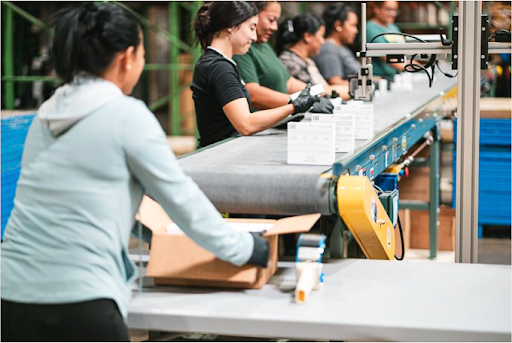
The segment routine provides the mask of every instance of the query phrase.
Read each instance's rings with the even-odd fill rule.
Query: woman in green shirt
[[[374,6],[372,18],[368,22],[366,27],[367,33],[367,42],[378,43],[390,43],[403,42],[403,37],[398,35],[387,35],[381,36],[372,41],[373,38],[378,35],[384,33],[401,33],[400,29],[394,24],[396,16],[398,15],[399,8],[398,1],[378,1],[373,3]],[[404,71],[405,63],[387,64],[385,56],[380,58],[374,58],[372,62],[373,66],[373,74],[387,79],[393,79],[394,74]]]
[[[278,30],[278,21],[281,15],[281,5],[277,2],[254,2],[259,11],[259,21],[256,29],[257,35],[257,40],[252,45],[247,54],[234,56],[233,59],[238,66],[241,76],[245,83],[250,95],[253,108],[260,109],[267,109],[274,108],[285,105],[290,102],[290,94],[303,90],[307,84],[295,78],[290,76],[287,69],[279,59],[274,51],[268,42],[273,33]],[[329,112],[322,109],[326,106],[327,99],[322,98],[321,102],[315,104],[315,112]]]

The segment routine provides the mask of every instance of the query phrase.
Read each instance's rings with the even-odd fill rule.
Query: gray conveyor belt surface
[[[241,213],[293,215],[321,212],[317,186],[320,174],[330,170],[332,166],[287,165],[287,138],[286,131],[271,129],[256,135],[245,137],[239,137],[180,159],[180,164],[184,170],[199,186],[220,212]],[[372,101],[374,105],[375,122],[374,127],[375,134],[374,139],[391,127],[402,124],[404,119],[432,100],[440,96],[440,92],[448,90],[456,85],[456,80],[437,75],[433,87],[429,89],[425,75],[417,75],[413,92],[390,92]],[[372,140],[356,140],[356,151],[349,153],[336,153],[337,160],[359,152],[367,145],[371,144]],[[307,114],[304,120],[308,120]]]
[[[247,137],[241,137],[180,160],[181,165],[187,174],[191,176],[220,212],[282,214],[301,214],[318,212],[314,197],[318,176],[324,171],[329,170],[330,166],[307,166],[287,165],[286,160],[286,133],[278,130],[268,130],[263,133]]]

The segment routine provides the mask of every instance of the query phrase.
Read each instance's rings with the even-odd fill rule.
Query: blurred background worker
[[[366,27],[367,31],[366,35],[367,39],[367,42],[378,43],[389,43],[404,42],[404,36],[390,34],[381,36],[374,39],[375,36],[385,33],[401,33],[400,29],[394,24],[396,18],[399,13],[399,8],[398,1],[379,1],[375,2],[372,2],[372,17],[367,23]],[[373,68],[373,74],[387,79],[391,81],[394,75],[404,70],[405,63],[396,63],[390,64],[386,63],[386,57],[372,58]]]
[[[253,109],[265,109],[274,108],[285,105],[291,100],[289,95],[302,90],[307,84],[297,79],[289,74],[287,69],[279,59],[273,49],[268,43],[270,38],[278,29],[278,21],[281,16],[281,5],[277,2],[254,2],[259,11],[259,21],[256,29],[257,35],[257,40],[252,45],[247,54],[232,57],[237,64],[242,78],[246,84],[246,87],[250,94]],[[320,112],[332,113],[331,105],[327,98],[320,98],[320,102],[316,103],[313,111]]]
[[[290,75],[306,83],[319,84],[323,85],[326,93],[331,95],[334,90],[346,100],[349,98],[347,85],[338,85],[330,86],[319,71],[315,63],[311,58],[317,55],[325,42],[325,25],[323,20],[315,15],[306,13],[284,21],[280,26],[277,37],[278,50],[280,59],[289,71]]]
[[[268,129],[291,114],[308,111],[318,98],[310,95],[309,87],[305,87],[298,98],[291,102],[287,94],[287,100],[282,106],[253,113],[250,112],[251,97],[247,91],[244,80],[240,75],[237,65],[233,60],[234,55],[245,55],[256,39],[256,29],[258,22],[258,10],[253,3],[241,1],[232,2],[213,2],[203,5],[197,15],[193,25],[196,37],[204,52],[195,67],[193,83],[191,87],[195,104],[201,147],[209,145],[238,134],[249,135]],[[307,85],[301,81],[300,85]],[[268,45],[265,49],[271,49]]]
[[[326,26],[325,38],[326,36],[326,42],[322,47],[319,54],[314,59],[321,73],[330,85],[342,85],[348,88],[348,76],[357,74],[361,66],[354,54],[346,45],[353,45],[358,33],[358,17],[354,8],[344,4],[333,4],[326,8],[322,15]]]

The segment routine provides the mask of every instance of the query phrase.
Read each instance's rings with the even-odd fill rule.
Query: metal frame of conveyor
[[[315,193],[310,189],[307,194],[294,192],[296,201],[302,196],[315,197],[316,205],[308,204],[307,211],[313,210],[322,213],[321,230],[328,235],[326,257],[363,257],[362,251],[341,219],[337,201],[337,182],[342,175],[352,175],[367,176],[371,182],[388,167],[405,155],[410,147],[427,136],[432,136],[433,141],[430,145],[430,198],[428,202],[408,201],[400,201],[401,208],[429,211],[430,251],[430,258],[435,260],[437,253],[437,237],[439,202],[439,161],[440,137],[439,122],[442,116],[442,102],[458,93],[458,115],[466,113],[470,102],[469,110],[479,109],[467,94],[476,94],[467,90],[471,81],[462,81],[459,76],[458,88],[453,89],[455,84],[449,85],[426,101],[422,100],[417,109],[382,130],[370,141],[358,146],[352,153],[342,155],[329,170],[325,170],[318,180]],[[299,214],[287,207],[276,207],[269,194],[278,198],[281,194],[274,189],[265,189],[265,194],[270,202],[264,204],[258,203],[259,209],[245,206],[242,211],[237,199],[249,196],[259,189],[256,183],[264,180],[257,175],[258,169],[257,165],[245,166],[246,174],[242,174],[242,170],[233,164],[235,176],[238,181],[237,186],[231,188],[234,205],[224,199],[213,199],[223,190],[216,185],[203,190],[213,198],[209,199],[222,211],[237,213],[272,214]],[[412,50],[416,53],[450,53],[452,47],[436,43],[404,43],[382,44],[372,43],[363,45],[363,60],[369,62],[369,57],[398,53],[406,54]],[[474,249],[475,242],[472,238],[474,234],[458,233],[457,246],[464,249]],[[273,160],[264,168],[266,180],[276,183],[269,176],[274,164],[283,176],[282,170],[292,171],[283,167],[281,159]],[[489,53],[501,52],[510,50],[510,43],[489,43]],[[460,36],[458,40],[460,55],[458,59],[464,68],[459,68],[460,74],[465,74],[467,62],[461,57],[465,48]],[[456,188],[472,191],[471,184],[478,176],[478,171],[473,168],[471,176],[466,178],[466,186]],[[218,148],[234,138],[230,138],[181,158]],[[206,185],[212,181],[201,169],[193,168],[198,178]],[[465,213],[470,213],[477,205],[476,195],[472,194],[473,201],[464,207]],[[464,24],[469,22],[465,14],[461,13],[459,20],[459,37]],[[220,153],[241,152],[229,144],[229,148],[219,149]],[[311,177],[311,174],[302,176],[303,168],[295,176],[295,182],[302,182],[297,177]],[[235,194],[232,189],[242,189],[245,193]],[[476,126],[468,127],[469,133],[474,133]],[[371,75],[363,73],[363,78],[371,79]],[[360,96],[372,96],[361,90]],[[465,99],[464,108],[460,106],[461,98]],[[466,152],[469,157],[474,163],[475,157]],[[195,158],[195,164],[201,164],[201,159]],[[227,184],[223,176],[222,184],[225,188]],[[468,134],[469,139],[475,138],[473,134]],[[251,206],[256,203],[251,197]],[[249,186],[245,188],[246,177]],[[395,106],[391,102],[385,106]],[[261,138],[261,143],[265,142],[265,138]],[[463,198],[458,193],[458,200]],[[458,221],[461,215],[457,212]],[[461,129],[458,134],[464,134]],[[252,148],[258,148],[253,143]],[[358,84],[365,84],[364,80]],[[302,206],[300,211],[306,210]],[[253,138],[259,142],[259,138]]]
[[[330,199],[322,203],[329,203],[329,209],[324,209],[322,213],[328,212],[335,213],[338,207],[336,194],[331,190],[337,183],[339,178],[346,175],[367,176],[371,182],[392,164],[407,154],[410,147],[431,134],[433,139],[430,149],[429,165],[430,169],[430,198],[428,202],[407,200],[400,200],[400,208],[429,211],[430,259],[435,259],[437,255],[438,239],[438,216],[440,196],[439,186],[440,176],[439,156],[440,150],[440,131],[439,124],[443,116],[443,103],[448,99],[456,96],[457,88],[441,92],[413,113],[375,137],[371,145],[361,147],[352,154],[335,162],[332,169],[332,177],[330,181],[321,183],[325,189],[321,194]],[[328,246],[327,257],[363,257],[358,248],[352,243],[351,234],[347,232],[345,224],[340,221],[333,225],[337,218],[325,221],[322,230],[328,233]]]
[[[444,114],[444,104],[447,99],[455,96],[456,90],[454,82],[423,101],[413,112],[376,134],[372,140],[361,145],[352,153],[346,154],[336,161],[332,167],[323,174],[319,175],[316,194],[317,198],[318,210],[323,215],[320,223],[321,231],[327,235],[327,249],[324,257],[368,257],[367,250],[360,248],[361,243],[342,219],[344,212],[338,205],[337,192],[339,178],[346,175],[359,176],[366,176],[371,182],[392,164],[407,155],[409,149],[427,136],[433,135],[433,142],[430,146],[431,157],[430,162],[431,173],[430,192],[430,202],[408,201],[400,201],[401,208],[428,210],[430,214],[430,257],[435,259],[437,250],[437,224],[439,201],[439,129],[438,125]],[[229,138],[214,145],[195,151],[179,159],[202,153],[214,153],[209,151],[228,143],[232,144],[233,138]],[[254,138],[264,143],[266,138]],[[215,205],[215,199],[211,198]]]
[[[482,13],[482,1],[462,1],[459,7],[459,15],[452,17],[452,32],[453,42],[445,41],[438,43],[366,43],[366,16],[362,15],[362,48],[359,54],[361,58],[363,69],[371,68],[370,57],[378,57],[392,55],[443,54],[451,54],[453,59],[452,68],[459,70],[457,114],[461,129],[457,131],[458,137],[457,151],[456,206],[456,242],[455,246],[456,262],[476,263],[478,254],[478,198],[479,130],[480,112],[479,108],[480,90],[480,71],[487,69],[489,54],[511,53],[511,43],[495,42],[488,42],[489,32],[488,16]],[[431,198],[429,206],[430,214],[430,236],[431,258],[435,258],[435,251],[431,248],[437,245],[437,231],[432,227],[437,221],[437,213],[434,214],[435,204],[438,200]],[[360,72],[358,82],[351,83],[357,87],[353,92],[359,100],[371,100],[371,92],[367,91],[365,86],[370,78]],[[436,130],[434,130],[434,143],[431,147],[431,169],[436,163],[439,151]],[[430,192],[434,191],[438,197],[438,176],[431,176]],[[411,204],[409,208],[424,209],[424,204]],[[366,4],[362,3],[362,13],[366,14]]]

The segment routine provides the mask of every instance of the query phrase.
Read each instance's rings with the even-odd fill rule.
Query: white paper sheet
[[[325,90],[322,84],[317,84],[313,86],[312,85],[310,92],[311,95],[316,96],[321,94],[325,92]],[[302,92],[300,91],[295,93],[290,96],[291,100],[295,100],[299,95]]]
[[[292,164],[317,165],[332,165],[335,160],[335,150],[336,124],[332,123],[292,122],[288,124],[288,140],[287,163]]]
[[[335,151],[338,152],[349,152],[354,150],[355,146],[355,115],[352,113],[339,113],[335,114],[314,114],[310,117],[312,122],[329,123],[336,123],[336,128]]]
[[[355,116],[355,139],[360,140],[365,140],[373,138],[374,134],[374,104],[348,104],[346,105],[335,106],[334,110],[334,114],[347,113],[353,113]]]

